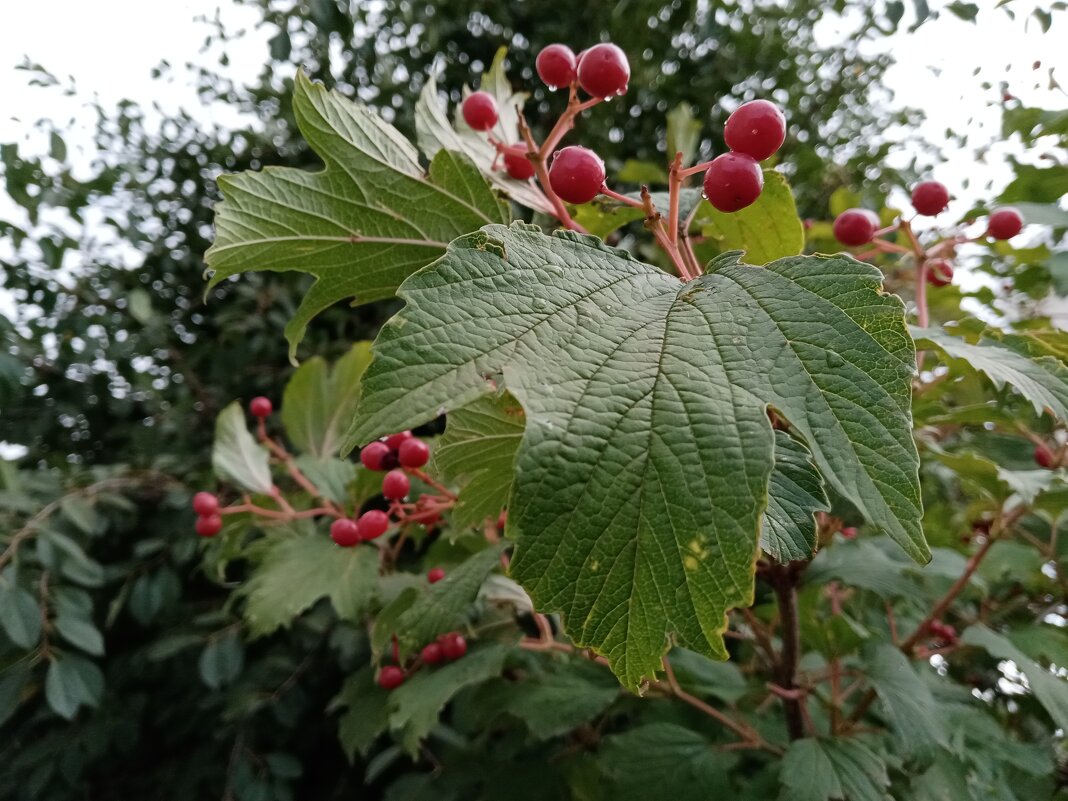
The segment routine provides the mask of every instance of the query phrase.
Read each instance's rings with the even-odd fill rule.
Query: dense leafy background
[[[1064,689],[1046,667],[1068,665],[1065,631],[1047,622],[1064,611],[1064,478],[1036,472],[1017,423],[1044,437],[1054,425],[1026,400],[957,362],[953,380],[934,384],[915,400],[931,567],[915,568],[894,545],[865,533],[852,542],[821,530],[822,552],[806,572],[800,594],[805,672],[816,675],[837,655],[846,669],[866,673],[879,693],[865,731],[849,738],[796,740],[783,759],[715,749],[732,739],[723,729],[658,689],[643,701],[620,691],[607,670],[583,658],[522,652],[511,647],[528,618],[514,587],[494,578],[479,597],[458,596],[458,617],[480,627],[504,624],[447,673],[428,674],[391,699],[371,688],[375,632],[354,623],[403,595],[404,579],[385,581],[366,597],[350,597],[337,588],[365,557],[344,564],[309,526],[264,532],[238,519],[205,552],[192,536],[189,494],[214,482],[209,466],[217,420],[231,402],[263,393],[278,399],[292,371],[281,334],[311,282],[293,274],[245,274],[204,294],[202,256],[211,243],[216,174],[270,166],[320,167],[297,130],[291,100],[296,65],[385,111],[409,139],[415,139],[414,101],[438,52],[447,54],[437,83],[456,98],[506,44],[516,82],[529,83],[533,53],[548,41],[588,42],[607,34],[636,56],[632,94],[593,113],[583,135],[618,168],[661,160],[667,113],[685,100],[705,122],[698,148],[717,151],[726,106],[769,84],[789,110],[793,128],[782,158],[802,216],[825,219],[857,192],[874,204],[909,177],[886,171],[881,133],[894,118],[880,102],[883,60],[860,56],[856,45],[819,46],[812,30],[828,6],[853,10],[866,37],[901,23],[901,3],[748,2],[740,25],[734,3],[591,3],[564,16],[550,3],[278,3],[262,1],[264,20],[278,29],[257,85],[237,87],[204,73],[201,94],[252,113],[258,124],[232,131],[178,115],[158,135],[135,106],[101,110],[97,140],[102,155],[90,177],[72,173],[60,129],[45,156],[0,148],[4,186],[31,223],[0,222],[14,253],[3,262],[5,285],[19,300],[20,318],[0,321],[0,440],[26,445],[27,456],[0,471],[0,542],[11,551],[1,567],[0,796],[38,799],[218,796],[245,799],[304,797],[585,798],[705,797],[704,786],[726,786],[737,798],[921,798],[1050,799],[1063,778]],[[967,255],[974,273],[991,279],[976,289],[949,288],[932,299],[936,322],[960,320],[960,300],[989,319],[1023,314],[1016,339],[986,333],[1019,354],[1065,356],[1064,340],[1030,317],[1037,301],[1068,286],[1063,244],[1068,221],[1051,203],[1064,193],[1065,115],[1009,103],[1004,132],[1053,157],[1020,166],[1004,196],[1051,229],[1042,241]],[[767,657],[757,639],[731,639],[728,664],[676,649],[671,659],[682,687],[719,708],[735,710],[772,741],[787,741],[777,701],[766,693]],[[887,603],[901,631],[910,631],[958,574],[999,508],[1026,501],[1018,536],[998,542],[948,618],[967,632],[965,649],[912,664],[888,644]],[[387,302],[354,312],[337,305],[310,324],[300,354],[322,372],[375,331],[393,307]],[[314,430],[283,419],[286,434],[327,487],[356,481],[352,503],[364,503],[373,492]],[[405,570],[462,565],[481,545],[456,533],[410,555]],[[465,484],[480,520],[500,496],[499,470],[473,479],[440,447],[439,468]],[[769,585],[761,580],[750,620],[732,615],[732,631],[771,631],[776,615]],[[485,409],[482,418],[452,416],[442,442],[506,427],[499,410]],[[308,371],[289,387],[292,403],[334,391]],[[558,101],[535,89],[531,116],[543,126]],[[825,227],[809,229],[808,248],[829,251]],[[967,322],[953,333],[977,344],[983,325]],[[831,724],[820,702],[808,704],[820,732]],[[709,218],[709,237],[734,235]]]

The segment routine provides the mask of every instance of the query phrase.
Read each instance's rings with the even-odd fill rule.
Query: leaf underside
[[[509,212],[468,157],[445,150],[437,152],[426,175],[414,147],[376,113],[298,74],[293,101],[299,129],[312,149],[322,158],[326,169],[317,172],[275,167],[218,178],[224,199],[216,208],[216,241],[205,256],[213,273],[209,286],[241,272],[254,270],[303,271],[317,278],[285,330],[293,354],[311,318],[337,301],[351,298],[356,305],[393,296],[397,286],[410,274],[442,255],[449,240],[489,223],[508,222]]]
[[[507,533],[518,545],[510,568],[540,609],[562,611],[572,639],[605,655],[624,684],[634,687],[657,671],[670,638],[703,654],[726,657],[721,636],[729,608],[750,603],[775,441],[766,408],[771,404],[805,442],[822,477],[918,560],[929,558],[919,525],[918,459],[911,435],[910,390],[914,353],[898,299],[881,294],[877,270],[846,257],[794,257],[759,269],[740,263],[736,253],[719,258],[704,276],[686,284],[591,237],[562,232],[549,237],[533,226],[489,227],[453,242],[443,260],[409,279],[398,292],[408,307],[383,328],[363,383],[361,410],[347,441],[351,447],[386,432],[406,428],[505,388],[524,406],[527,423],[517,460]]]

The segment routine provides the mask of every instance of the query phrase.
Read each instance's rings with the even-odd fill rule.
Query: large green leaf
[[[305,453],[323,459],[335,456],[340,448],[342,437],[355,412],[359,397],[359,381],[371,358],[369,342],[358,342],[330,369],[321,357],[312,358],[301,365],[291,377],[284,390],[281,417],[288,437],[296,447]]]
[[[886,765],[876,753],[859,740],[840,738],[829,740],[806,738],[793,741],[783,760],[780,778],[784,788],[779,801],[885,801],[889,784]]]
[[[524,410],[513,397],[504,393],[479,399],[467,406],[449,414],[445,434],[435,442],[432,468],[450,482],[460,484],[459,500],[453,510],[452,523],[459,527],[477,526],[487,519],[496,519],[507,502],[514,476],[514,462],[525,427]]]
[[[775,463],[770,479],[768,505],[761,533],[761,548],[780,563],[811,558],[815,550],[817,529],[815,512],[831,510],[819,474],[811,460],[811,455],[805,446],[782,431],[775,431]]]
[[[887,643],[882,643],[865,652],[866,673],[871,684],[878,694],[880,713],[908,753],[917,754],[939,746],[948,748],[948,738],[943,720],[930,690],[917,673],[910,660],[897,648]]]
[[[999,389],[1008,384],[1015,388],[1041,414],[1047,411],[1061,420],[1068,420],[1068,368],[1056,358],[1049,356],[1030,358],[1015,350],[989,339],[984,339],[975,345],[938,329],[930,328],[924,329],[913,327],[912,334],[919,347],[934,347],[954,359],[961,360],[988,377]]]
[[[585,661],[574,660],[564,665],[510,686],[503,706],[508,713],[524,721],[533,736],[543,740],[562,735],[599,716],[620,696],[620,686],[602,666]]]
[[[793,196],[785,176],[774,170],[764,170],[764,189],[756,202],[738,212],[728,213],[717,211],[706,201],[702,203],[694,222],[704,236],[720,252],[739,249],[745,251],[745,260],[751,264],[765,264],[776,259],[801,254],[805,239],[803,226],[798,216]],[[698,247],[698,256],[705,256],[706,248]]]
[[[1013,661],[1026,677],[1032,693],[1048,712],[1056,725],[1062,729],[1068,729],[1068,682],[1061,676],[1056,675],[1030,658],[1020,650],[1009,640],[985,626],[978,625],[968,628],[961,641],[966,644],[981,647],[995,658]]]
[[[378,574],[379,553],[375,547],[340,548],[324,535],[277,539],[267,544],[262,560],[241,590],[246,597],[245,614],[252,636],[262,636],[289,624],[292,620],[322,598],[329,597],[339,617],[358,622],[375,597]]]
[[[316,173],[294,168],[271,168],[218,178],[224,199],[216,208],[217,239],[205,257],[213,271],[211,286],[237,273],[253,270],[300,271],[318,278],[285,330],[293,353],[311,318],[332,304],[348,297],[361,304],[391,296],[404,277],[439,257],[450,240],[490,222],[507,222],[508,212],[467,157],[443,150],[436,155],[426,176],[413,146],[374,112],[298,74],[293,101],[297,123],[308,144],[322,158],[326,168]]]
[[[406,282],[400,293],[409,306],[384,327],[364,379],[361,412],[348,444],[361,444],[385,432],[412,426],[496,392],[502,381],[528,415],[509,512],[508,535],[518,542],[511,569],[540,609],[564,611],[571,637],[607,656],[616,673],[632,688],[657,670],[671,633],[694,651],[726,657],[721,638],[727,609],[752,601],[754,564],[773,460],[774,435],[765,409],[772,404],[805,440],[824,479],[918,560],[929,556],[919,527],[917,456],[911,435],[910,388],[914,354],[899,301],[880,292],[877,270],[847,257],[799,257],[758,268],[742,264],[734,253],[715,262],[705,276],[686,284],[595,239],[564,231],[549,237],[533,226],[494,226],[453,242],[445,258]]]
[[[220,479],[231,481],[249,491],[262,494],[270,494],[273,485],[269,464],[268,451],[258,444],[247,428],[244,411],[240,403],[235,401],[225,408],[217,417],[212,454],[213,469]]]
[[[447,103],[439,96],[435,79],[431,78],[427,80],[415,108],[415,121],[419,148],[427,158],[434,158],[442,149],[464,154],[488,176],[493,186],[508,194],[516,202],[531,209],[553,215],[553,206],[534,182],[514,180],[504,169],[492,169],[495,162],[499,162],[496,149],[485,132],[474,131],[466,124],[458,106],[453,123],[449,120]],[[529,94],[514,91],[506,75],[504,67],[506,48],[501,47],[497,52],[488,72],[482,76],[479,89],[493,95],[497,101],[499,120],[491,132],[496,139],[507,144],[519,144],[518,121],[520,112]]]

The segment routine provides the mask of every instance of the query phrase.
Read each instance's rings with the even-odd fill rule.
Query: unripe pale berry
[[[996,240],[1007,240],[1019,234],[1024,224],[1023,217],[1017,209],[1010,207],[1004,207],[991,213],[988,224],[987,234]]]
[[[252,399],[249,406],[249,409],[252,415],[258,418],[264,418],[270,415],[273,410],[273,405],[269,398],[259,396]]]
[[[422,649],[421,654],[422,661],[427,664],[437,664],[444,660],[444,655],[440,644],[435,642],[427,645]]]
[[[453,661],[459,659],[467,652],[467,644],[465,638],[458,633],[451,633],[440,638],[441,650],[446,660]]]
[[[380,670],[378,678],[378,685],[385,690],[391,690],[395,689],[403,684],[405,680],[405,675],[402,669],[393,665],[387,665]]]
[[[545,84],[551,88],[555,89],[569,86],[576,78],[577,72],[577,62],[574,52],[564,44],[549,44],[538,53],[535,64],[538,75]]]
[[[778,151],[785,139],[786,129],[785,117],[776,105],[766,100],[753,100],[742,105],[728,117],[724,130],[725,142],[732,151],[747,155],[758,161],[766,159]]]
[[[219,502],[217,497],[211,493],[202,491],[195,494],[192,500],[192,508],[199,516],[209,516],[215,514],[219,508]]]
[[[348,518],[339,518],[332,522],[330,528],[330,535],[333,541],[338,545],[344,547],[351,547],[357,544],[360,540],[360,532],[356,521]]]
[[[704,176],[704,194],[712,205],[720,211],[728,213],[739,211],[755,202],[760,195],[763,187],[763,174],[757,162],[750,156],[740,153],[724,153],[713,160]]]
[[[1045,469],[1054,469],[1056,466],[1056,457],[1053,451],[1045,443],[1040,443],[1035,446],[1034,453],[1034,460],[1039,466]]]
[[[401,466],[408,468],[419,468],[423,466],[428,462],[430,453],[429,447],[421,440],[413,438],[402,443],[398,452],[397,457]]]
[[[849,246],[859,246],[871,242],[877,229],[878,221],[873,213],[865,209],[854,208],[842,212],[835,220],[833,226],[833,232],[836,239],[842,244]]]
[[[499,117],[497,102],[492,95],[484,91],[477,91],[465,98],[462,104],[462,114],[465,121],[473,130],[488,131],[495,126]]]
[[[205,516],[199,516],[195,524],[195,529],[197,534],[202,537],[212,537],[218,534],[221,530],[223,526],[223,521],[221,516],[217,514],[212,514]]]
[[[505,168],[509,176],[517,180],[525,181],[530,179],[534,176],[536,171],[533,163],[526,156],[522,156],[510,153],[506,153],[503,158]]]
[[[936,287],[942,287],[951,284],[954,273],[953,265],[947,260],[943,259],[935,259],[928,262],[928,266],[927,279],[929,284]]]
[[[410,429],[387,436],[384,441],[387,447],[392,450],[398,450],[402,443],[408,439],[412,439],[413,435]]]
[[[605,181],[606,174],[604,162],[594,151],[580,146],[569,146],[558,151],[554,154],[549,170],[550,186],[557,195],[567,202],[575,204],[587,203],[598,195]]]
[[[625,53],[616,45],[609,43],[602,43],[585,50],[577,67],[578,81],[583,90],[592,97],[607,99],[625,93],[630,77],[630,67]]]
[[[389,526],[389,518],[387,514],[380,510],[369,510],[360,516],[357,522],[358,526],[359,538],[365,541],[373,540],[385,533]]]
[[[439,567],[433,567],[427,573],[427,579],[429,583],[433,584],[445,578],[445,571]]]
[[[385,498],[391,500],[400,500],[407,496],[410,490],[410,481],[407,475],[401,470],[392,470],[385,475],[382,484],[382,493]]]
[[[925,181],[916,185],[912,192],[911,198],[913,206],[920,215],[934,216],[947,209],[950,199],[950,195],[946,186],[938,181]]]
[[[379,441],[375,441],[364,447],[360,452],[360,461],[368,469],[377,471],[384,469],[384,461],[387,456],[391,454],[391,450],[386,443]]]

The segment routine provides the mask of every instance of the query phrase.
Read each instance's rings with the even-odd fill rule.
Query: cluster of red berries
[[[785,140],[785,117],[777,106],[765,100],[754,100],[739,107],[728,119],[724,133],[730,151],[714,159],[706,170],[703,183],[705,195],[713,206],[722,212],[734,212],[753,204],[763,191],[763,175],[758,163],[776,153]],[[536,69],[543,82],[552,89],[577,86],[592,98],[607,100],[626,92],[630,77],[630,67],[625,53],[615,44],[601,43],[575,54],[566,44],[551,44],[540,51],[536,59]],[[601,193],[605,185],[606,173],[604,161],[591,149],[575,145],[561,148],[553,154],[548,171],[549,186],[558,197],[571,204],[586,204]],[[489,92],[477,91],[466,97],[460,110],[467,124],[476,131],[490,132],[500,120],[496,99]],[[516,153],[513,148],[504,148],[504,168],[516,180],[529,180],[537,173],[530,154]]]
[[[880,225],[879,217],[872,211],[860,208],[851,208],[839,214],[833,224],[834,237],[842,244],[851,247],[859,247],[872,242]],[[938,181],[924,181],[914,187],[911,198],[913,207],[920,216],[935,216],[947,209],[950,199],[949,189]],[[1007,240],[1019,234],[1024,224],[1023,217],[1016,208],[1004,207],[991,212],[988,222],[986,235],[995,240]],[[930,271],[930,282],[938,287],[950,282],[945,277],[945,270],[941,268]]]
[[[397,665],[388,665],[381,668],[377,679],[379,686],[386,690],[392,690],[398,687],[413,673],[418,670],[421,665],[435,665],[460,659],[466,654],[468,645],[465,638],[459,632],[451,632],[440,636],[433,642],[428,644],[421,650],[419,659],[408,671]]]
[[[422,468],[429,460],[430,450],[427,444],[413,435],[411,431],[403,431],[368,444],[360,451],[360,461],[367,468],[374,471],[391,471],[398,466],[410,469]]]
[[[359,543],[374,540],[386,532],[390,524],[389,516],[386,512],[372,508],[355,519],[343,517],[334,520],[330,527],[330,536],[337,545],[344,547],[352,547]]]
[[[939,620],[934,620],[928,626],[928,631],[933,638],[940,641],[946,645],[951,645],[957,642],[958,634],[954,627]]]
[[[195,526],[196,533],[202,537],[212,537],[219,533],[223,526],[222,518],[219,512],[220,505],[217,497],[213,494],[202,490],[193,496],[192,507],[198,516]]]

